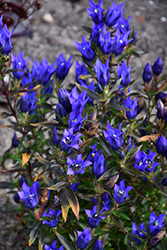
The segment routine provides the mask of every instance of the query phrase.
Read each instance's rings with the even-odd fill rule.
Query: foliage
[[[6,119],[12,116],[16,119],[9,127],[14,130],[11,146],[0,159],[2,169],[1,173],[11,174],[11,182],[0,182],[0,188],[9,188],[14,192],[15,210],[23,228],[20,232],[27,241],[28,246],[35,245],[40,249],[65,249],[69,250],[80,249],[108,250],[115,249],[154,249],[166,249],[167,240],[164,236],[166,232],[165,213],[166,215],[167,181],[166,159],[167,155],[167,132],[166,128],[167,112],[166,75],[161,76],[163,65],[160,56],[153,65],[147,62],[142,74],[141,92],[130,90],[136,79],[131,79],[130,71],[134,69],[130,57],[139,55],[135,52],[136,37],[137,33],[131,32],[129,21],[130,17],[126,20],[123,16],[122,3],[116,6],[115,1],[108,10],[102,9],[102,0],[97,5],[90,0],[88,12],[93,21],[93,27],[83,27],[88,32],[88,36],[83,36],[81,43],[75,42],[77,48],[80,52],[81,64],[76,61],[76,83],[70,85],[68,89],[62,88],[63,82],[72,64],[70,57],[67,61],[61,53],[54,64],[49,65],[46,58],[41,62],[35,61],[31,70],[21,51],[17,57],[11,51],[11,34],[3,25],[1,17],[1,36],[5,41],[1,42],[0,69],[2,85],[0,92],[6,99],[11,113],[3,112],[0,117]],[[9,171],[6,167],[6,163],[9,159],[13,161],[13,166]],[[8,74],[10,80],[6,83],[5,78]]]

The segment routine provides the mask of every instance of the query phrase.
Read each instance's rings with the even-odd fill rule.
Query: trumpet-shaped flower
[[[67,175],[71,175],[76,174],[74,175],[81,173],[82,175],[85,171],[83,170],[90,165],[92,165],[92,162],[88,160],[84,161],[82,159],[82,154],[78,154],[80,155],[77,155],[75,160],[74,160],[69,157],[67,159],[68,170],[67,171]]]
[[[94,23],[98,24],[102,22],[103,20],[103,15],[104,9],[102,9],[102,4],[103,0],[100,0],[98,4],[96,5],[97,4],[93,4],[95,3],[91,0],[89,2],[90,10],[88,7],[87,9],[88,15],[91,16],[92,19]]]
[[[90,232],[90,228],[86,228],[82,233],[82,231],[78,231],[78,237],[76,242],[77,248],[78,249],[82,250],[86,248],[89,244],[92,238],[92,236]]]
[[[22,191],[17,192],[21,200],[22,200],[26,203],[25,204],[29,209],[34,210],[35,207],[39,204],[39,200],[38,195],[39,197],[39,193],[40,183],[39,185],[38,181],[35,181],[32,185],[32,187],[29,187],[26,182],[23,182],[22,187]]]
[[[55,219],[49,221],[45,220],[43,220],[43,224],[47,224],[46,225],[51,228],[53,227],[56,227],[59,221],[58,218],[57,218],[62,211],[60,210],[59,209],[56,213],[51,207],[49,210],[49,211],[48,215],[44,210],[44,212],[42,216],[43,217],[50,217]]]
[[[115,200],[117,203],[122,203],[127,197],[131,197],[128,195],[128,193],[133,187],[131,186],[125,187],[124,180],[122,180],[121,182],[120,180],[119,186],[116,184],[115,183],[114,190],[114,194],[113,196]]]
[[[30,58],[26,61],[23,56],[23,51],[22,51],[18,54],[17,58],[12,52],[11,55],[11,61],[13,65],[13,69],[15,70],[19,70],[18,71],[14,71],[13,73],[14,77],[18,79],[18,80],[22,78],[23,76],[27,76],[29,72],[29,70],[27,64],[27,62],[32,58]]]
[[[50,244],[52,245],[49,245],[45,244],[44,249],[47,250],[63,250],[63,245],[59,248],[56,247],[57,243],[58,242],[54,241]]]
[[[120,4],[116,6],[115,1],[114,1],[110,8],[108,9],[105,19],[105,23],[108,24],[106,25],[110,27],[115,25],[120,17],[121,17],[122,13],[122,11],[121,10],[124,4]]]
[[[146,232],[145,227],[145,222],[140,224],[140,225],[138,228],[137,226],[135,222],[134,221],[132,228],[132,230],[133,234],[137,235],[142,238],[145,239],[146,237],[144,233],[142,231]],[[134,236],[131,237],[136,241],[136,242],[139,246],[140,244],[140,240]]]
[[[95,57],[95,53],[91,47],[91,39],[88,43],[86,40],[84,34],[82,38],[82,42],[81,44],[77,42],[75,42],[76,47],[87,61],[94,61]]]
[[[110,76],[110,69],[108,65],[109,60],[107,60],[105,64],[102,64],[100,60],[98,59],[97,58],[96,64],[94,66],[95,71],[97,78],[97,79],[101,86],[105,87],[105,86],[109,84]]]
[[[66,76],[67,75],[69,70],[72,65],[71,61],[72,55],[66,62],[66,60],[63,55],[63,53],[61,53],[57,59],[56,57],[57,61],[57,67],[55,72],[56,76],[57,77],[59,81],[63,81]]]
[[[151,234],[151,235],[155,235],[160,232],[162,228],[165,224],[166,223],[163,223],[164,218],[165,214],[160,214],[160,216],[159,217],[154,214],[156,213],[152,212],[149,218],[150,220],[148,226],[149,230]]]

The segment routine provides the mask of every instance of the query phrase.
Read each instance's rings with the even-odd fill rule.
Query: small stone
[[[43,16],[43,20],[48,23],[53,23],[54,21],[54,20],[51,14],[49,13],[45,13]]]
[[[154,5],[154,2],[150,0],[150,1],[147,2],[151,5]]]
[[[166,22],[166,17],[161,17],[161,21],[164,22]]]

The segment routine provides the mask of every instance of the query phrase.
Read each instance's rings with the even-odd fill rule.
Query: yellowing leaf
[[[157,140],[157,139],[160,135],[160,133],[156,134],[153,134],[144,136],[140,138],[139,137],[139,141],[148,141],[152,140],[153,141]]]
[[[31,154],[23,153],[22,156],[22,166],[24,166],[29,160],[31,156]]]

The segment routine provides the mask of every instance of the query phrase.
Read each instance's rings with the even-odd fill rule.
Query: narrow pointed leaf
[[[65,222],[66,222],[68,214],[68,213],[70,206],[67,198],[65,194],[63,193],[65,192],[61,192],[60,196],[59,196],[61,203],[62,214],[64,221]]]
[[[47,188],[50,190],[59,191],[67,185],[67,183],[63,181],[61,181],[59,182],[54,185],[50,187]]]
[[[35,225],[33,229],[31,230],[29,239],[28,243],[30,247],[31,246],[37,237],[38,235],[38,231],[41,226],[42,226],[42,222],[40,221],[41,222],[38,221]]]
[[[68,240],[61,235],[56,231],[54,231],[57,237],[66,250],[75,250]]]
[[[22,156],[22,166],[24,166],[29,160],[31,156],[31,154],[23,153]]]
[[[77,198],[75,194],[71,188],[70,187],[66,187],[63,191],[67,198],[71,208],[72,208],[73,212],[78,220],[79,220],[79,203]]]
[[[90,242],[88,246],[85,250],[90,250],[94,249],[94,246],[96,242],[99,237],[100,236],[94,236]]]
[[[103,184],[104,189],[108,190],[112,188],[115,184],[117,181],[119,177],[119,174],[118,174],[114,176],[105,181]]]
[[[89,89],[84,87],[77,83],[75,83],[78,88],[82,91],[86,91],[88,96],[92,99],[95,100],[99,100],[100,98],[99,94],[98,94],[95,92]]]

